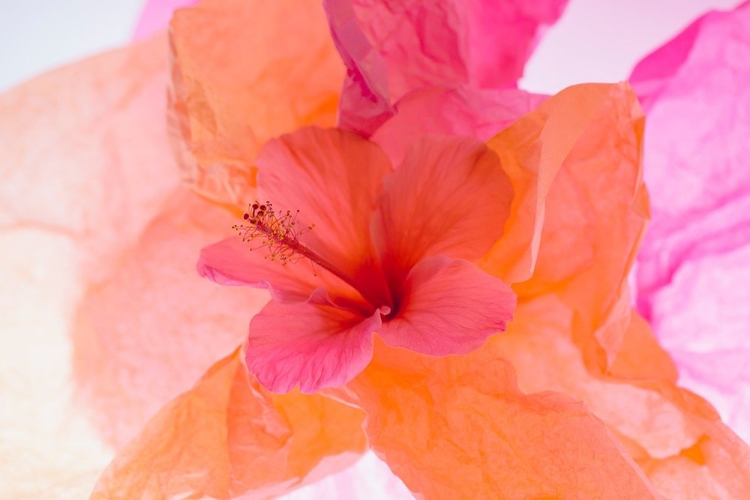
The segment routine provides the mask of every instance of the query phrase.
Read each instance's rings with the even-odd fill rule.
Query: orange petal
[[[185,179],[199,193],[221,202],[241,205],[249,201],[251,188],[255,185],[253,161],[259,149],[268,139],[307,124],[333,125],[335,118],[337,99],[345,72],[331,40],[322,5],[316,0],[282,1],[250,0],[204,0],[194,8],[177,10],[171,23],[172,85],[170,92],[170,118],[180,165]]]
[[[639,316],[630,316],[623,333],[625,349],[613,364],[614,372],[607,375],[592,374],[586,367],[581,352],[573,342],[571,332],[577,325],[574,311],[558,297],[547,295],[520,305],[506,335],[493,337],[488,349],[509,360],[517,368],[519,385],[525,391],[558,391],[584,402],[594,415],[603,421],[649,476],[655,486],[669,498],[691,498],[692,488],[700,485],[696,492],[729,491],[727,498],[740,498],[750,487],[750,449],[720,422],[716,413],[710,405],[694,394],[678,388],[675,383],[675,369],[667,354],[659,349],[647,324]],[[643,357],[638,364],[627,361],[628,351],[637,347],[643,349]],[[680,477],[694,475],[691,482],[679,485]]]
[[[633,310],[628,327],[622,339],[622,343],[611,366],[607,373],[618,379],[631,379],[636,380],[649,379],[664,380],[674,384],[678,377],[677,368],[667,352],[662,349],[647,322]]]
[[[581,326],[575,330],[576,341],[586,353],[588,363],[600,370],[611,364],[622,340],[618,323],[627,322],[629,307],[614,310],[621,294],[625,292],[625,281],[648,216],[648,202],[641,171],[641,154],[643,117],[634,94],[626,84],[608,85],[589,84],[572,87],[551,98],[534,111],[487,143],[498,154],[519,195],[514,202],[506,233],[486,258],[485,267],[492,272],[513,282],[531,279],[514,287],[520,298],[556,291],[577,311]]]
[[[363,412],[318,395],[307,396],[295,392],[282,396],[270,394],[249,377],[242,363],[240,349],[215,364],[194,387],[171,402],[150,420],[141,434],[125,448],[105,472],[92,494],[92,500],[131,498],[202,498],[231,499],[250,492],[254,498],[271,498],[349,465],[364,451],[366,444],[361,428]]]
[[[579,498],[638,499],[657,498],[641,471],[616,443],[603,424],[581,404],[563,395],[550,392],[525,396],[516,385],[515,374],[511,365],[485,348],[466,356],[437,358],[422,356],[404,350],[388,348],[378,341],[373,363],[347,386],[350,395],[368,413],[367,430],[370,446],[419,498],[448,499],[504,498],[511,499],[548,498]]]
[[[513,283],[527,280],[533,272],[539,249],[540,238],[545,211],[545,199],[553,181],[564,161],[584,131],[593,121],[606,100],[610,86],[587,84],[568,88],[544,102],[534,111],[526,115],[487,142],[487,146],[499,156],[503,168],[510,179],[515,192],[510,215],[503,238],[497,242],[485,258],[484,267],[505,281]]]

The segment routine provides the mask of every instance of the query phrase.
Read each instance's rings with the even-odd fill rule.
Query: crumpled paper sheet
[[[260,291],[240,289],[223,291],[207,285],[195,272],[196,255],[207,238],[221,238],[234,219],[224,211],[179,187],[165,196],[163,208],[121,254],[118,263],[108,276],[87,288],[73,318],[71,332],[73,344],[73,371],[79,395],[91,413],[90,417],[107,441],[118,447],[127,442],[162,405],[193,384],[202,374],[206,366],[230,352],[243,340],[247,327],[246,311],[258,312],[268,299]]]
[[[72,368],[68,359],[73,356],[68,327],[77,304],[88,285],[94,285],[109,275],[148,221],[161,208],[165,196],[179,185],[177,177],[170,172],[166,132],[158,105],[164,102],[166,37],[145,44],[99,56],[34,79],[0,96],[0,142],[3,152],[0,191],[2,206],[0,225],[3,242],[2,303],[3,337],[6,343],[0,364],[2,400],[2,494],[14,498],[80,498],[87,494],[97,473],[110,457],[112,452],[96,435],[73,400]],[[153,165],[167,166],[166,170],[153,169]]]
[[[201,195],[216,202],[244,207],[253,197],[256,169],[252,164],[261,146],[271,138],[304,125],[333,125],[344,68],[336,52],[319,2],[312,0],[211,0],[202,2],[194,8],[178,10],[170,25],[171,74],[169,96],[169,119],[174,148],[185,184]]]
[[[371,446],[405,482],[418,498],[449,499],[607,498],[612,499],[657,498],[656,494],[636,465],[612,438],[606,427],[580,402],[560,393],[546,392],[527,396],[518,389],[512,365],[486,348],[464,357],[429,358],[390,348],[378,342],[375,358],[364,374],[348,386],[368,414],[367,428]]]
[[[586,363],[593,371],[607,371],[621,346],[623,329],[629,310],[619,298],[627,290],[623,278],[631,267],[649,215],[648,197],[643,182],[640,158],[644,124],[643,115],[632,92],[626,84],[614,86],[577,86],[562,92],[582,91],[578,96],[572,95],[559,107],[560,98],[545,102],[539,109],[539,113],[550,117],[542,136],[541,155],[536,205],[536,231],[529,248],[538,252],[533,261],[533,279],[520,284],[515,290],[521,295],[529,297],[556,292],[575,312],[574,342],[580,346]],[[524,117],[519,128],[512,127],[509,135],[520,129],[524,135],[530,133],[526,124],[534,123],[532,118]],[[533,143],[522,152],[523,156],[536,154],[539,145]],[[489,143],[504,154],[509,144],[503,141],[494,146],[494,140]],[[549,140],[548,130],[556,130],[560,140]],[[501,251],[503,265],[514,261]],[[518,143],[529,144],[528,135],[523,137]],[[524,229],[532,224],[517,224]]]
[[[569,337],[576,330],[570,309],[555,296],[545,295],[523,305],[517,312],[516,329],[510,330],[508,335],[493,339],[497,354],[510,361],[517,368],[520,387],[526,391],[555,390],[586,403],[588,409],[606,424],[609,431],[639,466],[655,489],[667,498],[743,498],[750,486],[750,452],[745,444],[721,422],[709,404],[693,394],[676,387],[674,366],[668,356],[653,340],[653,334],[645,321],[636,315],[632,316],[623,341],[626,347],[618,357],[610,373],[603,375],[592,374],[585,366],[579,351]],[[613,492],[602,498],[617,498]],[[623,498],[637,498],[626,494]]]
[[[558,20],[568,0],[549,0],[534,2],[511,0],[442,0],[437,3],[431,0],[420,0],[408,2],[375,2],[359,0],[325,0],[324,4],[331,27],[331,33],[348,71],[341,98],[339,124],[368,136],[396,112],[393,105],[408,93],[427,87],[493,89],[514,87],[523,73],[523,68],[544,28]]]
[[[645,149],[646,179],[652,194],[653,220],[638,258],[636,289],[638,309],[653,326],[662,344],[671,354],[679,367],[681,384],[709,398],[732,428],[746,440],[750,440],[750,345],[750,292],[747,284],[750,277],[750,112],[750,3],[746,2],[733,11],[709,13],[699,19],[673,40],[641,61],[633,72],[631,79],[648,115]]]
[[[231,309],[261,307],[266,299],[262,294],[221,292],[195,275],[195,259],[206,238],[218,238],[232,219],[227,213],[200,200],[179,186],[179,175],[170,155],[164,117],[167,54],[165,36],[54,72],[16,88],[3,96],[4,182],[1,189],[6,231],[25,232],[42,246],[61,245],[61,258],[49,253],[50,261],[28,261],[66,269],[71,283],[51,281],[47,286],[50,292],[61,287],[64,307],[61,313],[72,339],[72,375],[77,381],[77,395],[88,408],[107,442],[118,446],[129,440],[155,410],[193,384],[208,364],[229,353],[243,337],[246,321],[232,316]],[[175,299],[175,291],[191,290],[189,298],[219,310],[195,318],[195,303]],[[162,370],[171,365],[174,374],[165,378]],[[21,281],[26,270],[11,274]],[[45,237],[55,236],[51,243],[41,243]],[[109,78],[116,78],[117,84],[105,84]]]
[[[243,362],[244,357],[239,350],[215,364],[193,388],[170,403],[153,418],[138,439],[120,451],[118,458],[110,465],[92,495],[91,499],[166,497],[230,499],[252,491],[253,498],[274,498],[296,485],[304,478],[312,480],[353,463],[365,449],[366,443],[361,427],[364,414],[359,410],[318,395],[302,395],[297,391],[281,396],[270,393],[248,374]]]

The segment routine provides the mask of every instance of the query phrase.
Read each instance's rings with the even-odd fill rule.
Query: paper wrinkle
[[[651,355],[665,352],[650,340],[653,335],[648,324],[635,315],[624,335],[633,339],[634,347],[651,362],[652,373],[640,380],[615,373],[597,375],[586,368],[580,352],[570,340],[570,331],[574,326],[570,310],[563,302],[551,295],[546,295],[520,306],[517,312],[517,321],[511,324],[507,335],[494,337],[492,341],[497,354],[511,362],[517,368],[520,388],[529,392],[552,390],[567,394],[585,403],[588,409],[605,423],[610,431],[649,477],[653,485],[663,494],[678,492],[678,499],[688,494],[687,490],[677,489],[673,482],[689,470],[698,475],[690,481],[699,491],[728,490],[727,498],[741,498],[750,485],[750,450],[719,421],[717,415],[706,401],[675,385],[671,360],[665,355],[656,358]],[[689,461],[679,460],[688,454]],[[694,450],[690,456],[685,450]]]
[[[451,89],[437,88],[428,88],[413,92],[396,102],[397,113],[382,124],[371,136],[371,140],[377,144],[387,153],[394,165],[399,165],[403,160],[409,146],[421,137],[427,135],[453,135],[474,137],[482,141],[487,141],[521,117],[535,109],[547,96],[532,94],[519,89],[476,89],[465,86]]]

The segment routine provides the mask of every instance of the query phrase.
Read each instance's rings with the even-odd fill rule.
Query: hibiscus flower
[[[198,267],[202,275],[221,283],[269,287],[276,298],[252,319],[245,357],[249,369],[267,389],[286,394],[298,384],[303,394],[346,384],[371,361],[374,331],[389,345],[433,356],[468,353],[480,347],[490,335],[504,330],[515,308],[515,295],[503,281],[486,274],[470,262],[481,258],[501,236],[513,195],[510,181],[501,168],[497,156],[475,139],[454,137],[426,138],[414,145],[402,164],[394,171],[386,155],[377,146],[348,131],[305,128],[270,142],[257,158],[259,193],[275,204],[296,209],[294,214],[274,209],[272,203],[253,203],[244,215],[244,224],[236,227],[242,238],[231,238],[204,250]]]

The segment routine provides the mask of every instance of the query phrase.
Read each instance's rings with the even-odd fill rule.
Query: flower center
[[[349,275],[323,258],[301,242],[299,238],[305,233],[313,229],[314,224],[304,227],[297,219],[299,211],[293,212],[288,211],[276,212],[271,203],[267,201],[264,205],[256,201],[248,206],[248,211],[242,215],[247,224],[239,224],[231,227],[237,231],[243,242],[259,242],[258,247],[251,247],[250,250],[265,249],[269,252],[265,258],[279,262],[283,265],[297,262],[302,258],[307,258],[313,263],[327,270],[360,292],[364,298],[368,298]]]

